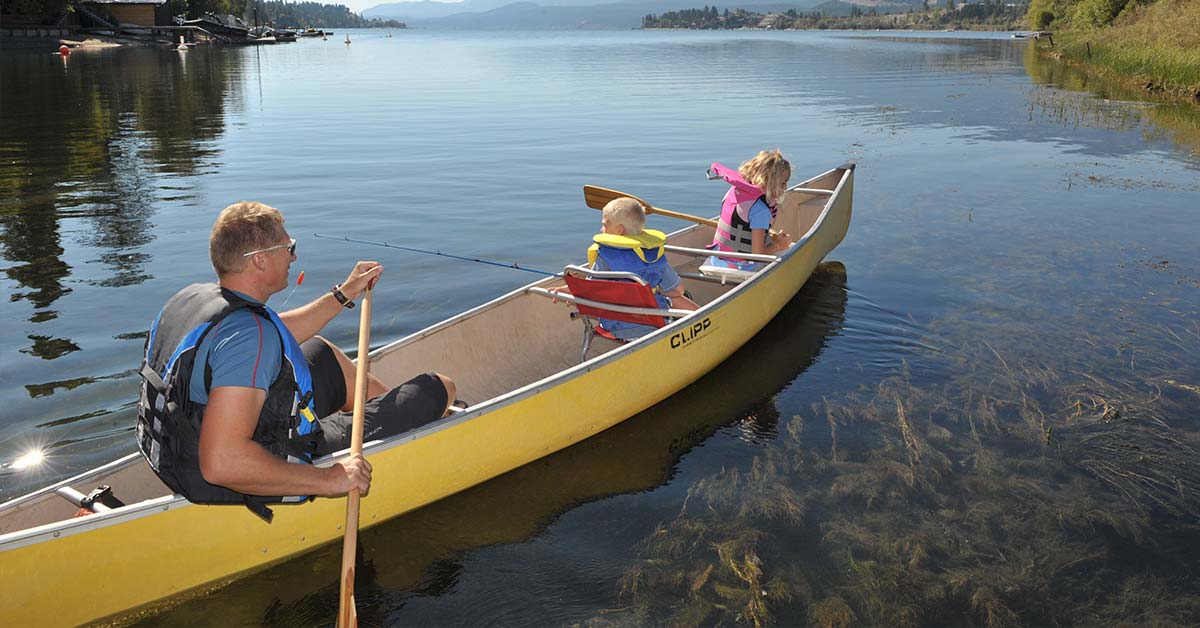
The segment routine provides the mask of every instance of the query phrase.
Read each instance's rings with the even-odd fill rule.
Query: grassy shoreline
[[[1200,3],[1183,0],[1163,0],[1154,4],[1136,6],[1122,12],[1110,26],[1099,28],[1072,28],[1055,32],[1053,45],[1046,37],[1038,43],[1039,52],[1065,61],[1106,79],[1119,82],[1157,97],[1200,104]]]

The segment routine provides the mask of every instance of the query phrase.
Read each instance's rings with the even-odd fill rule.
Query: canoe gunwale
[[[170,494],[137,502],[120,508],[85,516],[57,521],[0,535],[0,552],[17,549],[25,546],[106,527],[192,504],[179,494]],[[90,478],[138,464],[145,464],[141,452],[134,452],[114,461],[14,499],[0,505],[4,509],[17,508],[26,503],[54,492],[57,488],[83,482]]]

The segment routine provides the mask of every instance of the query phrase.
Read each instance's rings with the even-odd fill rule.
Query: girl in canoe
[[[773,254],[787,249],[792,243],[791,236],[783,231],[771,231],[778,202],[786,190],[791,171],[791,166],[778,149],[762,151],[734,171],[718,163],[713,163],[709,172],[710,178],[722,178],[731,185],[723,200],[721,214],[711,248],[720,251],[759,254]],[[709,265],[755,271],[757,263],[713,256],[708,261]]]

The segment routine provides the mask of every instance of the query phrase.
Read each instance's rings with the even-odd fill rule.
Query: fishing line
[[[315,237],[378,246],[431,255],[447,257],[460,260],[473,262],[529,272],[552,277],[560,277],[562,273],[553,273],[528,267],[521,266],[516,263],[506,263],[470,257],[400,245],[391,244],[387,242],[380,242],[357,239],[343,236],[339,237],[313,233]]]
[[[297,278],[296,284],[285,299],[285,301],[279,306],[279,310],[286,306],[288,302],[298,287],[302,284],[304,280],[305,274],[303,270],[301,270]]]

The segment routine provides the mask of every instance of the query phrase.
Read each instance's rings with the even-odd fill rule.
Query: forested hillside
[[[333,27],[346,28],[384,26],[392,28],[403,28],[405,24],[391,20],[370,20],[350,11],[346,5],[311,2],[288,2],[281,0],[254,1],[250,0],[167,0],[165,6],[168,16],[183,15],[189,18],[197,18],[209,13],[239,16],[253,23],[255,7],[260,22],[269,22],[282,26],[329,28]],[[71,2],[67,0],[4,0],[0,5],[0,13],[5,15],[28,16],[34,18],[41,16],[49,18],[61,14]]]

